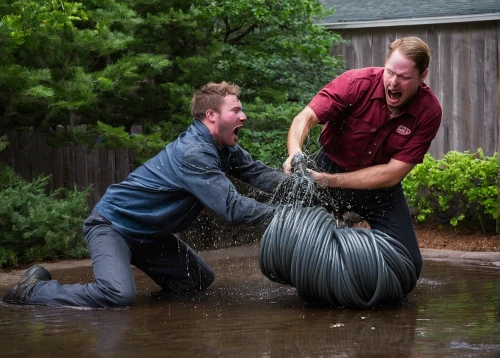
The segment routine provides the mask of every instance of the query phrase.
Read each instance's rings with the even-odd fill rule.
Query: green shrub
[[[61,188],[48,195],[45,192],[45,188],[49,182],[50,176],[41,176],[30,182],[15,174],[12,168],[4,163],[0,163],[0,195],[2,199],[0,203],[0,267],[5,266],[23,264],[39,260],[47,260],[59,258],[77,258],[88,257],[86,246],[82,233],[83,220],[88,213],[87,197],[88,191],[69,191]]]
[[[416,166],[407,176],[402,183],[409,205],[417,211],[417,220],[421,222],[428,220],[437,220],[441,222],[449,222],[452,226],[456,226],[460,223],[471,226],[481,225],[483,232],[491,231],[495,226],[498,215],[498,191],[497,180],[499,168],[497,160],[498,152],[492,157],[485,157],[480,148],[475,154],[469,152],[461,153],[453,151],[447,153],[442,160],[436,160],[429,154],[425,155],[424,162]]]

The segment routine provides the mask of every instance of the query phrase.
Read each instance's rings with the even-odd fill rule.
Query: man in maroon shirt
[[[373,229],[377,229],[400,241],[411,253],[418,275],[421,271],[422,260],[409,209],[400,182],[423,158],[438,130],[441,121],[442,111],[439,102],[424,81],[427,75],[430,58],[429,47],[417,37],[404,37],[396,40],[390,44],[385,67],[373,67],[347,71],[325,86],[293,120],[288,136],[288,158],[283,165],[285,173],[291,171],[292,158],[302,151],[303,142],[312,127],[317,124],[324,124],[320,137],[322,150],[315,158],[317,169],[307,171],[319,185],[330,187],[335,211],[337,216],[348,210],[356,212],[365,218]]]

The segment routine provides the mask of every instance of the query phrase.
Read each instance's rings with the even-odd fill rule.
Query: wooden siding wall
[[[473,152],[481,147],[488,157],[500,150],[499,138],[500,134],[499,118],[500,114],[500,74],[499,65],[500,21],[486,21],[482,22],[376,28],[333,30],[345,39],[351,41],[350,45],[338,45],[333,48],[333,55],[343,55],[349,69],[372,66],[384,66],[388,46],[394,39],[405,36],[417,36],[427,43],[431,51],[431,62],[426,82],[439,99],[443,109],[443,120],[439,131],[429,151],[434,157],[440,159],[447,152],[453,150],[462,152],[468,150]]]
[[[51,175],[48,191],[52,191],[63,186],[72,189],[76,186],[78,190],[83,190],[93,184],[92,192],[88,199],[89,207],[91,210],[104,193],[109,185],[124,180],[133,168],[134,159],[132,151],[127,149],[111,150],[103,149],[96,145],[90,151],[87,146],[82,144],[68,147],[58,148],[50,146],[47,142],[48,137],[46,133],[30,132],[17,133],[11,132],[7,137],[10,142],[6,150],[0,152],[0,161],[5,161],[19,174],[25,179],[30,181],[41,175]]]

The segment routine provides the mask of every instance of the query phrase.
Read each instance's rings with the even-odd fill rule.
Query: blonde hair
[[[419,38],[415,37],[404,37],[394,40],[389,46],[388,54],[387,59],[391,56],[393,52],[397,50],[405,57],[414,61],[421,75],[428,68],[430,61],[430,50],[426,43]]]
[[[190,107],[192,116],[196,119],[200,121],[205,118],[207,109],[211,109],[219,113],[223,98],[227,95],[234,95],[238,96],[240,89],[236,84],[224,82],[218,83],[210,82],[202,87],[196,92],[191,101]]]

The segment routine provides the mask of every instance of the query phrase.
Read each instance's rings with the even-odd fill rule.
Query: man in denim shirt
[[[208,83],[195,94],[191,102],[191,113],[195,119],[193,124],[173,142],[154,157],[135,170],[121,183],[111,185],[84,224],[87,244],[91,255],[96,283],[63,285],[51,279],[50,274],[43,266],[34,266],[25,273],[18,284],[10,288],[4,297],[5,302],[16,303],[107,308],[133,305],[136,291],[131,264],[146,273],[167,293],[185,293],[202,291],[211,285],[214,279],[214,272],[189,246],[173,234],[188,227],[205,207],[221,215],[231,224],[257,223],[271,216],[274,209],[270,206],[239,194],[226,175],[230,175],[266,192],[271,192],[286,175],[252,159],[250,155],[237,144],[238,134],[247,119],[238,98],[239,90],[238,85],[223,83]]]

